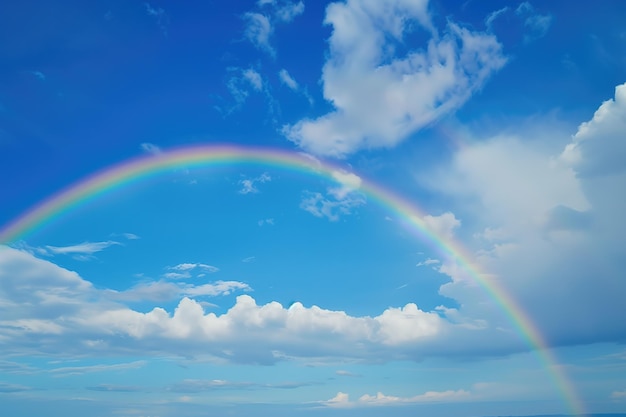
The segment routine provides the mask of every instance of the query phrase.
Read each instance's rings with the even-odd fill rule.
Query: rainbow
[[[346,175],[346,171],[337,165],[319,160],[306,154],[276,149],[215,145],[200,145],[179,148],[155,154],[137,157],[112,166],[96,173],[66,188],[34,207],[0,229],[0,244],[8,244],[25,238],[30,234],[92,200],[112,191],[153,176],[178,168],[240,164],[250,164],[281,168],[306,173],[336,181],[340,175]],[[413,204],[371,181],[361,179],[359,190],[405,222],[443,255],[454,259],[498,305],[540,358],[561,394],[569,410],[576,415],[586,414],[571,384],[562,371],[540,332],[512,297],[495,280],[486,280],[486,274],[480,272],[462,246],[452,240],[438,235],[428,227],[424,220],[425,213]]]

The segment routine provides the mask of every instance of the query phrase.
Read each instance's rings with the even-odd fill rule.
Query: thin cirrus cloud
[[[250,42],[258,49],[267,53],[274,58],[276,54],[275,48],[271,45],[271,39],[277,23],[289,23],[304,12],[305,6],[303,1],[293,2],[284,0],[280,1],[261,1],[257,2],[258,11],[247,12],[242,16],[245,23],[244,36]]]
[[[334,28],[329,41],[329,55],[322,72],[325,99],[332,103],[334,110],[316,119],[303,119],[294,124],[282,126],[283,135],[303,149],[316,154],[338,157],[344,157],[359,150],[394,146],[418,130],[458,108],[480,89],[491,75],[505,64],[502,47],[493,35],[471,31],[450,21],[442,34],[438,34],[431,21],[427,1],[383,0],[376,2],[350,1],[346,3],[333,3],[328,6],[325,22]],[[431,38],[425,51],[412,51],[402,58],[389,57],[386,51],[392,39],[400,43],[410,27],[430,33]]]

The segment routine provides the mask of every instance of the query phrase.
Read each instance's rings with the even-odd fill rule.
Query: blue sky
[[[626,283],[623,272],[626,267],[626,140],[626,7],[623,3],[376,0],[317,2],[306,0],[208,1],[199,6],[167,1],[30,1],[0,3],[0,225],[7,225],[34,206],[93,173],[134,157],[160,155],[179,147],[212,144],[265,147],[297,152],[340,166],[344,173],[333,180],[267,164],[179,167],[106,193],[18,240],[0,244],[0,400],[11,415],[178,416],[230,415],[325,416],[468,416],[564,414],[573,411],[553,374],[563,375],[588,413],[626,413]],[[373,181],[420,208],[429,232],[464,249],[473,265],[509,293],[543,336],[555,361],[547,364],[491,296],[478,286],[454,257],[441,252],[387,208],[360,190],[363,181]]]

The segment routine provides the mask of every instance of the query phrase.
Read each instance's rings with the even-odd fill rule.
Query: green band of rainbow
[[[274,166],[336,180],[332,175],[343,171],[340,167],[299,153],[276,149],[214,145],[184,147],[154,155],[143,156],[128,160],[103,170],[72,185],[37,205],[0,230],[0,244],[7,244],[26,237],[31,233],[87,202],[111,191],[140,180],[175,168],[201,166],[213,166],[233,164],[257,164],[265,166]],[[411,226],[418,234],[444,255],[452,257],[472,278],[497,303],[520,333],[537,353],[562,395],[569,410],[575,415],[585,415],[584,409],[571,384],[560,369],[557,362],[537,328],[515,301],[496,281],[485,279],[486,275],[470,262],[470,258],[462,246],[448,238],[437,235],[433,230],[429,229],[423,219],[426,214],[418,207],[388,190],[370,181],[362,179],[360,190]]]

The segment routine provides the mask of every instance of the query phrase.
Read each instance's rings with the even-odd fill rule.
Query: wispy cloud
[[[102,241],[100,242],[84,242],[80,244],[67,246],[51,246],[49,245],[45,246],[45,250],[52,254],[56,255],[61,254],[66,255],[70,254],[87,255],[92,255],[95,253],[100,252],[112,246],[123,245],[119,242],[115,241]]]
[[[136,392],[142,391],[146,390],[137,386],[129,386],[110,384],[98,384],[100,385],[84,387],[86,389],[91,391],[110,392]]]
[[[262,219],[258,221],[258,225],[260,226],[269,225],[273,226],[275,224],[273,218],[268,218],[266,219]]]
[[[523,21],[525,26],[528,31],[524,36],[524,41],[527,42],[543,37],[547,32],[552,22],[552,16],[549,14],[540,14],[535,9],[528,1],[521,3],[515,11],[516,15],[520,17]]]
[[[256,184],[262,184],[271,181],[271,177],[268,173],[264,173],[259,176],[252,178],[244,179],[239,181],[239,185],[241,185],[241,189],[239,190],[239,194],[243,194],[258,193],[259,191]]]
[[[120,371],[142,368],[147,364],[147,361],[141,360],[127,363],[109,364],[101,364],[72,367],[64,367],[52,369],[48,371],[54,375],[61,376],[82,375],[88,373]]]
[[[46,79],[46,75],[40,71],[30,71],[31,74],[41,81],[45,81]]]
[[[244,20],[246,23],[246,27],[244,33],[245,37],[256,47],[261,50],[264,50],[272,56],[275,56],[275,51],[270,42],[270,37],[274,30],[273,26],[268,17],[260,13],[249,12],[244,15]]]
[[[33,388],[22,385],[0,382],[0,393],[11,393],[27,391],[31,390]]]
[[[343,215],[351,214],[354,209],[366,203],[364,196],[358,191],[361,185],[361,178],[353,173],[341,171],[333,171],[332,176],[338,185],[327,188],[326,193],[305,191],[299,207],[317,217],[325,217],[332,221],[337,221]]]
[[[147,153],[154,154],[160,154],[162,151],[160,147],[154,144],[150,143],[142,143],[140,146],[141,150]]]
[[[261,1],[257,2],[257,7],[261,10],[248,12],[243,15],[245,25],[244,35],[257,49],[262,50],[275,57],[276,52],[270,41],[273,33],[275,23],[289,23],[304,12],[304,1],[293,2],[286,0],[280,1]]]
[[[428,258],[426,260],[418,262],[418,263],[415,265],[419,267],[426,266],[435,265],[440,264],[440,261],[436,259]]]
[[[144,5],[147,13],[150,17],[154,18],[159,28],[165,36],[167,34],[167,28],[169,24],[169,17],[165,10],[160,7],[154,7],[149,3],[145,2]]]

